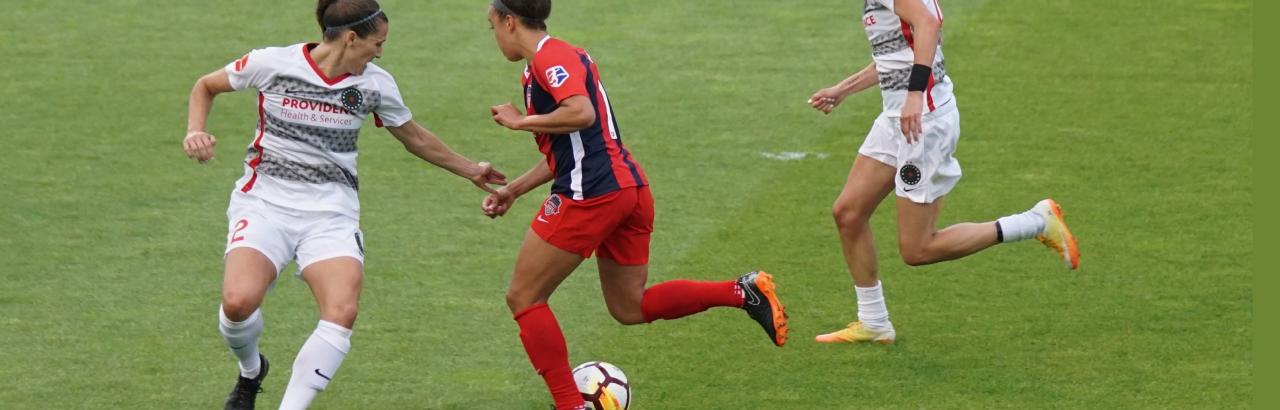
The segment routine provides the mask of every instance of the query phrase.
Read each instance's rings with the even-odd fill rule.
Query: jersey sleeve
[[[891,11],[894,11],[895,7],[894,6],[894,1],[896,0],[873,0],[881,4],[886,7]]]
[[[251,87],[261,89],[270,81],[271,73],[268,52],[264,49],[256,49],[229,63],[225,69],[234,90],[241,90],[247,87]]]
[[[546,50],[535,55],[532,73],[540,86],[553,96],[557,104],[570,97],[577,95],[587,96],[587,67],[582,60],[582,56],[567,48],[556,48]]]
[[[398,127],[403,125],[413,118],[412,112],[406,105],[395,81],[396,80],[388,74],[379,78],[379,91],[381,95],[379,105],[374,109],[375,123],[378,127],[390,126],[391,127]]]

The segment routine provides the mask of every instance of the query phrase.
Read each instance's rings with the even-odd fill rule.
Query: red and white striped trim
[[[900,18],[899,19],[904,37],[908,44],[908,47],[914,52],[914,39],[910,24],[906,21]],[[935,83],[934,76],[931,74],[928,80],[928,84],[924,93],[926,97],[929,112],[933,112],[936,108],[934,102],[932,94],[932,89]],[[936,0],[935,1],[935,8],[936,6]]]
[[[257,152],[257,156],[248,163],[253,172],[250,178],[241,189],[241,192],[247,193],[252,189],[256,181],[258,175],[257,168],[263,160],[264,150],[261,144],[264,135],[265,129],[264,102],[264,94],[259,91],[258,98],[258,103],[259,125],[258,133],[252,145]]]

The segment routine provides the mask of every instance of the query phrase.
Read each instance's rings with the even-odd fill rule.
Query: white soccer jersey
[[[905,102],[911,69],[914,63],[914,41],[910,25],[894,13],[894,0],[865,0],[863,19],[864,28],[871,44],[872,56],[878,73],[884,112],[891,116],[900,116],[900,111]],[[932,66],[933,76],[925,93],[923,112],[927,113],[952,101],[953,84],[947,74],[941,44],[941,34]],[[936,0],[901,0],[905,1],[919,1],[942,22],[943,14]]]
[[[258,117],[253,138],[245,158],[245,174],[236,184],[236,190],[282,207],[313,211],[335,211],[358,218],[357,137],[365,117],[373,113],[378,126],[401,126],[412,118],[391,75],[371,63],[361,75],[342,75],[335,78],[326,77],[310,56],[314,43],[255,50],[226,66],[231,85],[237,90],[252,87],[258,90]]]

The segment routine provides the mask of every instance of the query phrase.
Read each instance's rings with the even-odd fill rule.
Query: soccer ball
[[[593,410],[624,410],[628,409],[631,396],[631,391],[627,377],[619,368],[609,363],[597,361],[592,361],[581,364],[573,369],[573,375],[580,393]]]

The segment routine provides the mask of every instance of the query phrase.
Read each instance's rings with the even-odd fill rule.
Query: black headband
[[[511,15],[523,18],[528,18],[512,11],[502,0],[492,0],[491,4],[498,13],[505,15]]]
[[[383,10],[379,9],[373,13],[366,17],[361,19],[354,22],[336,26],[329,26],[325,27],[325,31],[345,29],[351,27],[357,26],[366,23],[379,16],[383,14]]]

